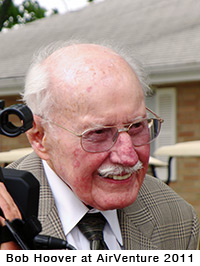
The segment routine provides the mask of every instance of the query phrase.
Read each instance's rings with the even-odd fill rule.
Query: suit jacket
[[[199,230],[199,224],[197,216],[193,208],[180,197],[171,189],[161,181],[153,177],[146,175],[145,179],[136,201],[131,206],[118,210],[118,215],[125,249],[129,250],[133,249],[138,250],[142,249],[147,250],[161,249],[166,250],[196,249],[198,244]],[[10,168],[29,171],[40,181],[40,190],[39,211],[38,218],[42,225],[42,234],[50,235],[56,237],[65,239],[65,237],[51,190],[46,179],[41,160],[34,152],[9,165]]]

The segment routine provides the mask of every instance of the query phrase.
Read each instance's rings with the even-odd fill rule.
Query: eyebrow
[[[146,118],[146,114],[144,117],[140,116],[137,117],[133,119],[129,120],[126,121],[128,122],[118,123],[113,122],[104,124],[93,123],[90,123],[89,127],[87,127],[87,129],[98,128],[105,127],[103,126],[110,127],[108,126],[112,127],[116,126],[122,124],[120,125],[125,125],[130,124],[136,121],[139,121]]]

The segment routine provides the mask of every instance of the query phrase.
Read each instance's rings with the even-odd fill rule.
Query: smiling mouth
[[[104,178],[107,178],[115,180],[125,180],[129,178],[132,174],[133,173],[131,173],[124,175],[108,175],[104,176],[99,173],[99,177],[100,176]]]

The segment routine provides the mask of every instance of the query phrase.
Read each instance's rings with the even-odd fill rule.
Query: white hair
[[[23,100],[28,107],[32,110],[33,114],[39,115],[45,118],[47,118],[52,107],[55,107],[54,96],[50,87],[50,82],[49,73],[45,65],[46,64],[42,64],[50,55],[64,47],[69,46],[73,43],[69,42],[54,42],[38,50],[33,56],[33,58],[25,79],[25,83],[24,92],[20,95],[22,95]]]
[[[23,100],[27,106],[31,109],[34,115],[35,114],[43,117],[47,119],[49,115],[52,108],[56,106],[54,99],[53,90],[50,89],[50,81],[49,74],[47,68],[43,62],[47,58],[56,51],[60,50],[61,48],[69,46],[84,43],[79,41],[70,41],[66,42],[62,41],[60,42],[55,42],[48,45],[40,49],[33,57],[32,62],[26,75],[24,93],[23,91],[22,96]],[[141,63],[130,55],[130,51],[124,51],[124,49],[114,48],[113,50],[113,46],[103,43],[103,46],[108,48],[123,57],[132,68],[136,74],[143,88],[145,94],[150,90],[148,85],[147,80],[142,67]]]

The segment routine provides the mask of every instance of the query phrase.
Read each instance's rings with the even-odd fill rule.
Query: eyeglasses
[[[81,146],[85,151],[92,153],[104,152],[110,150],[116,142],[119,134],[123,132],[127,132],[132,140],[132,144],[137,147],[145,145],[150,143],[155,140],[155,139],[159,134],[161,128],[161,124],[165,121],[159,117],[152,111],[148,108],[145,109],[155,116],[155,118],[135,119],[131,124],[127,124],[123,125],[123,128],[119,129],[115,126],[105,126],[88,129],[83,132],[79,134],[75,132],[49,120],[43,119],[67,131],[80,138]]]

